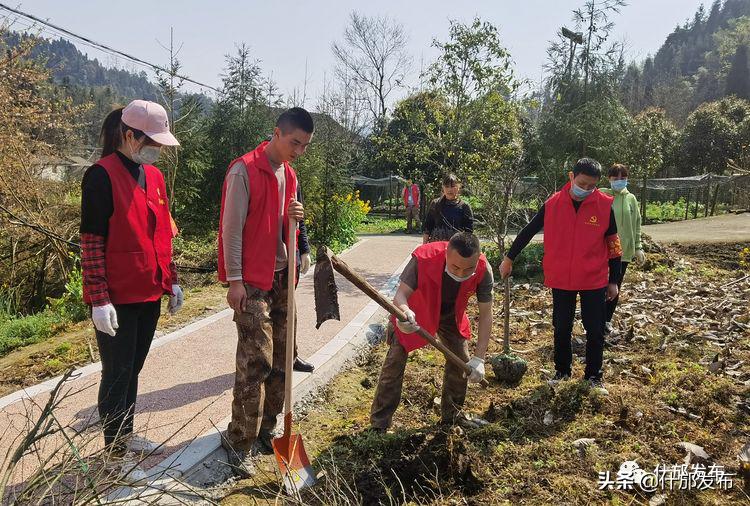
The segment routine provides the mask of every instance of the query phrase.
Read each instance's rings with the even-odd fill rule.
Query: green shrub
[[[62,321],[74,323],[87,319],[89,316],[88,306],[83,302],[83,285],[82,274],[79,260],[76,260],[75,267],[71,272],[65,285],[65,292],[60,298],[50,299],[50,309],[59,316]]]
[[[697,217],[704,217],[705,213],[705,204],[691,201],[689,210],[687,210],[687,203],[685,198],[681,197],[676,201],[665,201],[667,202],[651,201],[647,202],[646,207],[646,222],[676,221],[685,219],[686,210],[688,214],[688,219],[692,219],[695,212],[695,207],[697,204]],[[715,210],[715,214],[721,214],[726,212],[726,205],[717,203]]]
[[[403,218],[391,218],[367,216],[356,230],[358,234],[385,234],[402,231],[406,228],[406,220]]]
[[[542,267],[543,247],[543,243],[531,243],[518,255],[513,264],[513,271],[512,275],[517,279],[525,279],[537,281],[541,281],[543,273]],[[497,247],[494,243],[483,243],[483,251],[493,269],[493,273],[495,277],[496,281],[500,279],[498,269],[502,259],[499,254]]]
[[[182,235],[179,235],[173,239],[173,255],[176,262],[185,265],[215,268],[218,264],[218,241],[216,231],[202,235],[186,237]]]
[[[321,205],[307,207],[305,220],[308,228],[308,232],[311,243],[315,245],[324,244],[328,246],[335,252],[340,252],[354,244],[357,240],[357,231],[370,210],[369,202],[363,201],[359,198],[359,192],[343,196],[335,195],[325,208]]]
[[[0,355],[6,354],[14,349],[41,341],[50,337],[56,333],[59,329],[65,323],[60,316],[48,309],[38,314],[9,319],[0,325]]]

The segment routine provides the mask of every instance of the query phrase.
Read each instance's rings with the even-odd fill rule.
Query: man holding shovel
[[[223,186],[219,234],[219,280],[229,283],[227,302],[233,310],[238,332],[238,338],[232,418],[222,444],[228,450],[229,462],[238,474],[247,476],[253,473],[252,455],[257,452],[271,454],[273,450],[271,442],[277,416],[283,407],[284,395],[288,281],[288,229],[290,219],[298,221],[304,218],[303,205],[297,201],[297,177],[289,162],[293,162],[304,153],[312,138],[314,128],[312,117],[303,108],[293,108],[286,111],[278,118],[272,139],[231,163]]]
[[[377,431],[384,431],[391,425],[393,415],[399,405],[408,353],[427,344],[417,333],[421,327],[432,335],[436,333],[448,349],[467,363],[471,372],[468,378],[463,369],[450,360],[446,361],[441,402],[441,422],[451,424],[456,419],[465,399],[468,381],[481,382],[484,378],[484,358],[488,346],[492,324],[492,300],[493,276],[485,257],[481,252],[478,238],[467,231],[454,234],[450,240],[430,243],[418,247],[412,254],[412,258],[400,277],[400,283],[393,303],[408,316],[405,322],[392,317],[387,337],[390,347],[382,368],[371,410],[371,427]],[[476,293],[479,309],[479,337],[473,358],[469,356],[468,341],[471,337],[471,330],[466,311],[470,297]]]
[[[544,247],[543,268],[545,285],[552,289],[553,303],[554,355],[556,374],[549,382],[552,386],[571,377],[572,367],[572,352],[571,341],[577,298],[580,293],[582,319],[586,334],[586,366],[584,376],[591,388],[604,395],[608,394],[602,383],[605,311],[605,302],[617,297],[622,251],[612,208],[613,198],[599,191],[597,185],[601,176],[601,167],[598,161],[588,158],[581,158],[569,174],[570,181],[558,192],[550,197],[527,226],[519,233],[501,264],[500,271],[502,277],[507,278],[512,272],[513,261],[535,234],[544,229]]]

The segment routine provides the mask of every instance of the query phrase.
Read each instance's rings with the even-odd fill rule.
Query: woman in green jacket
[[[610,189],[601,189],[602,192],[614,197],[613,209],[615,213],[618,234],[621,240],[622,252],[621,272],[618,278],[618,288],[621,286],[628,264],[635,260],[641,265],[645,260],[645,254],[642,249],[641,230],[641,217],[639,205],[635,196],[627,190],[628,172],[628,166],[621,164],[614,164],[609,171]],[[616,308],[619,297],[607,302],[607,307],[605,329],[605,335],[609,335],[612,330],[611,320]]]

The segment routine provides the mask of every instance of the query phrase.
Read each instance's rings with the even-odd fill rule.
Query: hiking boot
[[[272,441],[274,439],[273,434],[269,431],[261,430],[259,433],[257,438],[253,445],[252,449],[252,453],[255,455],[259,454],[262,455],[273,455],[274,451]]]
[[[313,372],[315,368],[312,364],[298,357],[296,357],[294,361],[293,368],[294,371],[309,373]]]
[[[563,373],[557,370],[554,376],[554,377],[547,382],[549,386],[553,387],[558,385],[561,381],[566,381],[570,379],[571,375],[568,373]]]
[[[148,475],[139,464],[139,460],[134,452],[127,452],[119,456],[113,456],[107,465],[114,473],[117,480],[131,486],[145,485],[148,480]]]
[[[605,388],[601,379],[592,377],[586,380],[589,386],[590,390],[604,396],[610,395],[609,394],[608,390]]]
[[[127,437],[125,444],[127,450],[135,453],[155,455],[162,454],[165,450],[164,446],[137,435],[133,434]]]
[[[228,459],[227,463],[231,468],[234,474],[240,478],[246,479],[252,477],[256,472],[255,463],[254,465],[252,452],[247,450],[241,450],[227,449],[227,453]]]

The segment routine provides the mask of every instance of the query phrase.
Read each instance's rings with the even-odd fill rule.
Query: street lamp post
[[[569,77],[572,70],[572,64],[575,52],[575,47],[579,44],[583,44],[583,34],[580,32],[574,32],[564,27],[561,28],[562,36],[570,40],[570,55],[567,70]]]

